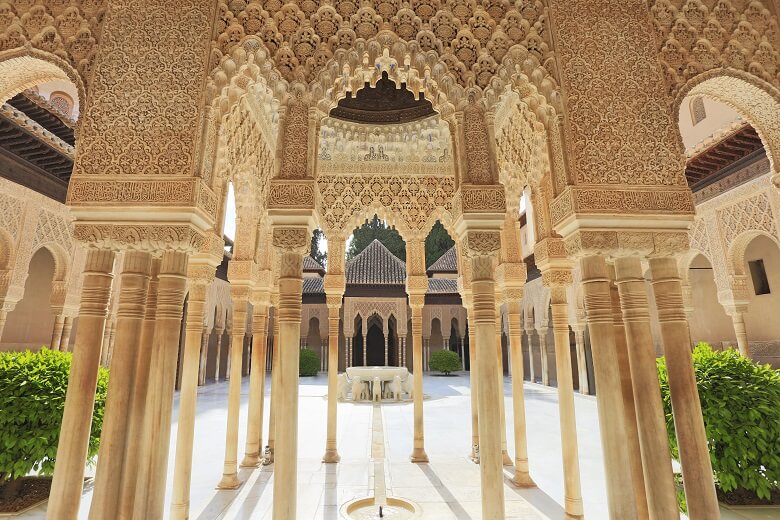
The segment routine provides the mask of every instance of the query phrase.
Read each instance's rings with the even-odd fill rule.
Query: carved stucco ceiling
[[[347,92],[347,96],[339,101],[337,107],[330,111],[330,116],[339,119],[362,123],[384,124],[409,122],[429,117],[435,114],[432,104],[424,98],[424,93],[418,100],[403,84],[399,86],[387,77],[387,73],[383,73],[382,77],[373,88],[368,84],[354,94]]]
[[[297,0],[285,2],[281,0],[251,1],[229,0],[220,2],[212,58],[212,67],[247,35],[257,35],[262,39],[280,73],[289,81],[312,82],[338,50],[354,48],[356,40],[376,37],[382,31],[390,31],[408,42],[415,42],[423,52],[435,51],[460,84],[486,86],[495,74],[503,57],[513,45],[520,44],[534,54],[543,65],[553,57],[544,5],[538,0],[387,0]]]

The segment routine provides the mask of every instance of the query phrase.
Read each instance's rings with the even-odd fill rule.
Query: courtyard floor
[[[326,437],[326,377],[301,378],[299,410],[298,519],[338,520],[340,507],[347,501],[373,494],[372,425],[382,425],[373,440],[383,441],[388,495],[408,499],[421,506],[424,519],[481,519],[479,467],[469,460],[471,432],[469,381],[466,374],[447,377],[426,375],[424,409],[425,447],[431,463],[417,465],[409,462],[413,436],[413,412],[411,403],[389,403],[375,408],[370,404],[338,403],[338,448],[342,461],[335,466],[321,463]],[[198,520],[270,519],[273,489],[273,465],[253,470],[240,470],[241,487],[234,491],[219,491],[214,488],[221,478],[223,464],[228,382],[199,387],[194,451],[190,518]],[[525,389],[530,471],[539,488],[518,490],[509,483],[512,468],[506,468],[505,493],[507,519],[563,519],[563,482],[556,389],[526,382]],[[577,395],[575,399],[582,487],[586,519],[608,519],[606,495],[595,397]],[[511,379],[504,380],[508,449],[511,456],[514,452],[512,429]],[[247,413],[248,381],[246,377],[243,382],[239,458],[243,455]],[[776,518],[777,510],[764,512],[772,516],[747,516],[724,510],[723,520],[762,519]],[[177,426],[174,421],[167,482],[172,483],[173,460]],[[28,520],[43,519],[47,508],[43,505],[19,517]],[[91,493],[88,489],[83,496],[80,519],[87,519]],[[178,416],[178,395],[174,407],[174,419]],[[262,441],[267,442],[267,417]],[[270,404],[266,398],[266,418]]]

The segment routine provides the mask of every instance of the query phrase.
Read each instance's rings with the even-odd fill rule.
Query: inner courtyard
[[[0,447],[0,514],[9,503],[22,518],[57,520],[396,518],[691,520],[780,518],[780,194],[780,4],[775,0],[179,0],[17,0],[0,4]]]

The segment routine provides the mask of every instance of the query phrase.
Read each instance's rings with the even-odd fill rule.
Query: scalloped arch
[[[30,47],[23,47],[0,52],[0,103],[4,103],[12,97],[22,91],[47,81],[56,80],[63,80],[71,82],[76,86],[80,106],[85,106],[86,97],[84,84],[80,75],[68,62],[53,54]]]

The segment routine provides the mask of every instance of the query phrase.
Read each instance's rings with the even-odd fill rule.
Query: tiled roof
[[[433,278],[428,278],[428,285],[427,294],[458,294],[457,280],[453,279]]]
[[[392,254],[382,243],[375,239],[359,254],[352,259],[346,266],[346,284],[373,285],[404,285],[406,276],[405,263]]]
[[[431,265],[427,270],[430,273],[441,273],[446,272],[453,273],[457,273],[457,260],[455,246],[453,246]]]
[[[325,270],[323,266],[312,257],[308,255],[304,257],[303,264],[303,272],[317,272],[325,274]]]
[[[303,280],[303,294],[325,294],[324,289],[323,279],[318,277],[305,277]]]

